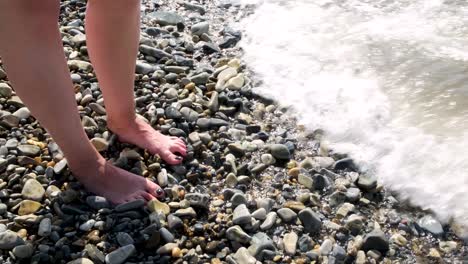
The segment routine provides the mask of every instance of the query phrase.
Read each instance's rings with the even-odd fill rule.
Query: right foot
[[[81,166],[73,170],[73,174],[87,190],[97,195],[105,197],[109,201],[114,204],[119,204],[139,199],[149,201],[156,198],[164,198],[164,191],[161,187],[145,178],[116,167],[108,163],[102,157],[92,164],[87,163],[85,166]]]

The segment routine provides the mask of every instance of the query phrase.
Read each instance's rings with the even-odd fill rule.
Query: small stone
[[[243,264],[254,264],[257,262],[256,258],[251,255],[249,251],[249,250],[244,247],[240,247],[234,255],[233,257],[236,262],[236,263]]]
[[[267,234],[260,232],[258,233],[257,233],[253,236],[251,241],[251,245],[248,249],[251,255],[256,256],[254,257],[259,257],[262,251],[267,250],[277,251],[272,240]]]
[[[405,237],[398,233],[395,233],[395,234],[391,236],[390,241],[391,241],[396,244],[400,246],[405,246],[407,243],[407,239]]]
[[[389,250],[389,242],[385,235],[381,230],[376,229],[364,236],[363,240],[362,249],[362,250],[367,251],[372,250],[376,250],[384,254]]]
[[[52,227],[51,220],[50,218],[46,218],[42,219],[39,225],[38,231],[38,235],[44,237],[46,237],[50,235],[52,231]]]
[[[159,230],[161,236],[164,240],[165,241],[169,243],[174,242],[175,238],[173,234],[167,229],[163,227]]]
[[[270,154],[266,153],[261,155],[261,159],[262,163],[264,163],[266,165],[271,165],[276,163],[276,161],[274,157]]]
[[[441,258],[441,256],[439,252],[438,253],[437,249],[434,248],[430,248],[428,256],[432,258],[439,259]]]
[[[60,174],[64,171],[67,166],[67,161],[65,158],[56,163],[53,169],[55,174]]]
[[[195,24],[191,27],[191,31],[193,35],[195,35],[199,36],[205,33],[207,34],[209,31],[209,23],[207,22],[202,22]]]
[[[102,152],[107,150],[108,148],[109,143],[104,139],[103,138],[95,137],[90,140],[92,145],[95,147],[98,152]]]
[[[164,245],[157,249],[156,253],[159,254],[171,254],[173,249],[179,246],[178,245],[177,243],[168,243]]]
[[[239,225],[251,223],[251,216],[249,211],[245,204],[240,204],[234,209],[233,216],[233,220],[232,220],[235,225]]]
[[[34,252],[34,249],[31,244],[28,244],[24,245],[19,245],[15,247],[14,247],[12,251],[15,256],[20,259],[26,259],[31,257]]]
[[[191,77],[190,76],[190,81],[195,84],[198,85],[205,85],[208,81],[210,76],[211,75],[205,72],[202,72],[202,73],[195,75]]]
[[[79,258],[77,259],[76,259],[67,263],[68,264],[94,264],[94,262],[87,258]]]
[[[295,212],[288,208],[282,208],[277,211],[278,216],[285,222],[287,223],[295,221],[297,217],[297,215]]]
[[[120,264],[124,263],[127,258],[131,256],[135,251],[136,253],[135,247],[133,244],[129,244],[131,245],[124,246],[117,249],[108,254],[105,258],[105,262],[108,264]]]
[[[457,242],[453,241],[441,241],[440,243],[439,241],[439,246],[440,250],[447,254],[449,254],[455,251],[457,248],[458,247]]]
[[[286,160],[290,159],[290,154],[289,150],[285,145],[281,144],[274,144],[270,146],[270,152],[275,158],[280,159]]]
[[[275,224],[277,217],[277,213],[275,212],[271,212],[267,214],[266,217],[265,221],[261,224],[260,229],[264,231],[269,229]]]
[[[182,220],[178,217],[171,214],[167,217],[168,228],[172,230],[174,230],[179,228],[183,226],[183,224]]]
[[[232,173],[229,173],[226,178],[225,180],[225,184],[228,186],[226,187],[233,188],[237,185],[238,181],[237,177]]]
[[[147,75],[155,71],[155,68],[150,64],[143,61],[138,60],[137,59],[136,64],[135,72],[139,74]]]
[[[309,208],[307,208],[299,212],[298,216],[304,227],[304,231],[309,232],[307,233],[313,234],[318,233],[320,230],[322,225],[322,221],[321,221],[319,216]]]
[[[89,196],[86,198],[86,202],[88,206],[96,210],[99,210],[105,208],[109,208],[110,206],[110,204],[106,198],[99,196]]]
[[[357,183],[356,183],[358,187],[365,191],[370,191],[374,190],[377,186],[377,181],[374,177],[366,175],[359,175]]]
[[[181,209],[177,210],[174,214],[175,216],[182,217],[186,217],[193,218],[197,216],[196,212],[195,211],[192,207],[187,207],[189,208]]]
[[[259,208],[259,209],[255,211],[251,214],[251,218],[252,217],[258,220],[262,220],[262,221],[266,219],[266,210],[263,208]]]
[[[367,263],[366,256],[365,252],[361,250],[357,252],[356,261],[355,263],[358,264],[365,264]]]
[[[147,206],[150,211],[153,212],[163,213],[164,215],[168,215],[170,212],[170,207],[166,204],[161,202],[157,199],[154,199],[149,202],[148,202]]]
[[[20,119],[26,119],[30,117],[31,115],[31,114],[28,108],[26,107],[22,107],[20,108],[12,114],[15,116],[19,118]]]
[[[176,25],[180,23],[183,23],[184,21],[183,17],[173,12],[158,11],[148,14],[154,19],[156,23],[162,26],[172,25]]]
[[[240,90],[244,85],[244,83],[245,81],[242,73],[239,73],[234,77],[228,80],[226,84],[225,83],[225,88],[231,90]]]
[[[4,83],[0,83],[0,96],[4,98],[10,98],[12,96],[13,92],[13,90],[8,84]],[[1,77],[0,79],[2,79]],[[1,71],[1,68],[0,70]],[[1,73],[0,74],[1,76]]]
[[[353,214],[352,216],[351,214],[345,222],[345,227],[349,230],[350,230],[352,234],[358,234],[363,229],[364,223],[363,218],[360,216]]]
[[[345,217],[351,212],[355,210],[355,205],[349,203],[345,203],[337,210],[336,215],[339,219],[341,219]]]
[[[19,245],[23,245],[24,243],[24,241],[19,237],[17,233],[13,232],[14,231],[6,230],[8,231],[1,232],[0,235],[0,249],[10,250]]]
[[[285,253],[288,255],[292,256],[295,255],[296,250],[297,246],[298,236],[295,232],[290,232],[285,235],[283,239]]]
[[[145,203],[145,201],[140,199],[138,199],[129,202],[117,205],[114,210],[117,212],[123,212],[132,210],[137,209],[139,209],[143,207]]]
[[[22,215],[33,214],[38,211],[41,207],[41,203],[35,201],[29,200],[23,200],[19,205],[18,215]]]
[[[157,177],[157,181],[160,187],[161,186],[163,188],[167,186],[168,186],[168,175],[166,169],[163,169],[158,173]]]
[[[116,237],[117,241],[118,242],[120,246],[125,246],[129,245],[134,244],[134,241],[132,237],[127,233],[123,232],[119,232]]]
[[[173,247],[171,254],[173,258],[181,258],[183,255],[181,249],[179,247],[175,247],[174,249]]]
[[[210,195],[209,194],[195,193],[189,193],[185,195],[185,199],[189,201],[190,205],[191,206],[195,207],[208,209],[210,199]]]
[[[235,193],[230,200],[234,207],[236,207],[241,204],[246,204],[248,203],[247,199],[244,194],[240,193]]]
[[[89,220],[84,223],[80,225],[79,229],[82,231],[87,232],[91,230],[95,224],[97,222],[93,219],[91,219]]]
[[[302,202],[298,201],[288,201],[283,204],[284,209],[285,208],[288,208],[296,212],[298,212],[306,208],[304,204]]]
[[[45,189],[43,187],[37,180],[33,179],[30,179],[25,182],[21,194],[24,199],[28,199],[36,201],[41,201],[45,193]]]
[[[333,241],[329,239],[325,239],[321,245],[320,248],[320,253],[322,256],[326,256],[329,255],[332,250],[333,246]]]
[[[251,238],[248,234],[244,232],[240,226],[236,225],[227,229],[226,234],[227,238],[231,240],[236,241],[240,243],[248,243],[251,239]]]
[[[93,68],[91,63],[85,61],[79,60],[69,60],[67,61],[68,67],[72,70],[82,70],[80,71],[88,72],[92,71]]]
[[[17,148],[19,152],[23,155],[31,157],[35,157],[39,155],[41,151],[41,150],[38,146],[32,145],[19,145]]]
[[[441,223],[432,216],[430,215],[426,215],[418,220],[417,223],[420,227],[434,235],[439,236],[445,233],[442,226]]]

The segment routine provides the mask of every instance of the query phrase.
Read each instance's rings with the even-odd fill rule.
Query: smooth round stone
[[[106,264],[120,264],[125,263],[126,259],[132,255],[136,250],[134,245],[130,244],[119,248],[115,250],[107,255],[106,254],[105,260]]]
[[[195,211],[192,207],[187,207],[189,208],[185,208],[177,210],[174,214],[175,216],[182,217],[186,217],[193,218],[197,216],[197,215]]]
[[[359,175],[359,177],[357,183],[356,183],[358,187],[366,191],[370,191],[375,189],[377,186],[377,179],[373,177],[366,175]]]
[[[320,248],[320,252],[322,256],[326,256],[332,251],[333,245],[333,241],[332,241],[329,239],[325,239],[321,245]]]
[[[240,226],[236,225],[231,227],[226,230],[226,235],[228,239],[239,242],[240,243],[246,244],[247,243],[251,240],[251,238],[248,234],[244,232]]]
[[[230,188],[234,188],[237,185],[238,181],[237,177],[232,173],[229,173],[226,178],[225,181],[226,186]]]
[[[41,150],[38,146],[26,144],[22,145],[19,145],[17,148],[19,152],[23,155],[31,157],[35,157],[39,155]]]
[[[12,96],[13,92],[13,90],[8,84],[4,83],[0,83],[0,97],[9,98]],[[3,74],[3,71],[0,67],[0,79],[4,79],[2,78]]]
[[[249,250],[244,247],[242,247],[237,250],[233,257],[235,262],[235,263],[250,264],[254,264],[258,262],[254,256],[253,257]]]
[[[125,246],[129,245],[134,244],[134,241],[132,237],[127,233],[123,232],[119,232],[116,237],[117,241],[118,242],[120,246]]]
[[[239,204],[234,210],[233,214],[233,218],[232,220],[235,225],[239,225],[251,223],[251,216],[249,211],[245,204]]]
[[[81,231],[85,231],[86,232],[91,230],[96,222],[94,219],[91,219],[85,222],[86,223],[81,224],[79,228]]]
[[[304,231],[309,233],[312,234],[319,232],[322,226],[322,221],[321,221],[319,216],[309,208],[307,208],[299,212],[298,216],[301,222],[304,227]]]
[[[199,22],[201,23],[194,24],[191,28],[191,30],[192,34],[200,36],[201,35],[205,33],[206,35],[209,31],[209,23],[207,22]]]
[[[44,237],[46,237],[50,235],[52,231],[52,226],[51,219],[49,218],[46,218],[42,219],[39,225],[38,231],[38,235]]]
[[[163,187],[163,188],[167,186],[168,184],[168,175],[166,169],[162,169],[159,173],[158,172],[157,179],[159,186]]]
[[[297,246],[298,236],[295,232],[291,232],[286,234],[283,239],[284,246],[284,250],[286,254],[291,256],[295,255],[296,250]]]
[[[251,214],[252,217],[258,220],[262,220],[262,221],[266,219],[266,210],[263,208],[259,208],[261,209],[258,209]]]
[[[264,231],[269,229],[275,224],[277,217],[277,213],[275,212],[271,212],[267,214],[266,217],[265,221],[261,224],[260,229]]]
[[[109,208],[110,206],[110,204],[105,197],[97,196],[89,196],[86,198],[86,202],[88,206],[96,210],[99,210],[105,208]]]
[[[55,165],[53,169],[54,173],[56,174],[60,174],[64,171],[67,166],[67,161],[65,158],[61,160],[57,163]]]
[[[278,159],[286,160],[290,159],[290,154],[289,150],[286,145],[280,144],[272,144],[270,147],[270,152],[272,156]]]
[[[297,215],[295,212],[288,208],[282,208],[277,211],[278,216],[286,223],[294,221],[297,217]]]
[[[346,220],[345,223],[345,227],[349,230],[354,234],[358,234],[362,229],[364,225],[363,219],[362,217],[355,214],[351,214]]]
[[[21,107],[21,108],[14,112],[13,115],[19,118],[20,119],[26,119],[30,117],[31,115],[31,114],[28,108],[26,107]]]
[[[228,80],[225,86],[227,89],[232,90],[240,90],[244,85],[245,81],[244,77],[242,73],[239,73],[234,77]]]
[[[34,252],[32,245],[28,244],[24,245],[21,245],[14,247],[12,251],[15,256],[20,259],[25,259],[31,257]]]
[[[92,144],[96,149],[98,152],[102,152],[107,150],[109,145],[109,144],[105,139],[97,137],[95,137],[90,140]]]
[[[183,227],[183,223],[181,219],[178,217],[171,214],[167,217],[168,228],[172,230],[179,229],[177,228]]]
[[[417,221],[417,224],[425,230],[433,234],[434,235],[439,236],[445,233],[444,232],[442,225],[441,226],[440,222],[430,215],[428,215],[421,218]]]
[[[149,202],[148,202],[147,206],[150,211],[153,212],[163,213],[164,215],[168,215],[170,212],[170,208],[167,204],[163,203],[156,199],[154,199]]]
[[[94,264],[94,262],[87,258],[79,258],[77,259],[76,259],[67,263],[68,264]]]
[[[170,243],[174,241],[175,239],[174,235],[167,229],[163,227],[159,230],[161,236],[165,242]]]
[[[208,209],[210,197],[209,194],[195,193],[189,193],[185,195],[185,200],[189,201],[190,206],[196,207],[199,208],[203,208]]]
[[[0,203],[0,215],[2,215],[6,213],[7,211],[7,205],[2,203]]]
[[[6,230],[8,231],[1,232],[0,235],[0,249],[10,250],[19,245],[23,245],[24,243],[23,239],[20,238],[17,233],[13,232],[14,231]]]
[[[141,208],[144,206],[145,202],[144,200],[138,199],[126,203],[120,204],[119,205],[115,207],[115,211],[119,212],[123,212]]]
[[[262,163],[264,163],[266,165],[271,165],[275,163],[276,163],[276,161],[274,157],[270,154],[266,153],[268,154],[263,154],[261,155],[261,159]]]
[[[159,254],[171,254],[173,249],[179,246],[178,245],[177,243],[168,243],[164,245],[157,249],[156,253]]]
[[[375,250],[381,252],[379,253],[385,254],[389,249],[389,242],[387,238],[384,233],[380,230],[376,229],[364,236],[363,241],[362,247],[361,247],[363,251]]]
[[[240,193],[235,193],[230,200],[233,205],[233,206],[237,206],[241,204],[246,204],[248,203],[247,199],[244,194]]]
[[[29,200],[24,200],[19,204],[18,215],[22,215],[33,214],[38,211],[41,207],[41,203],[35,201]]]
[[[43,187],[37,180],[33,179],[28,179],[25,183],[22,190],[22,195],[24,199],[28,199],[36,201],[41,201],[45,193],[45,189]]]

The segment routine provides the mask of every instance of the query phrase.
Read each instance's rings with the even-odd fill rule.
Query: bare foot
[[[124,126],[119,126],[111,121],[108,122],[109,129],[113,132],[118,135],[120,141],[133,144],[139,147],[147,150],[152,154],[158,154],[163,160],[172,165],[180,164],[182,161],[182,157],[186,156],[186,145],[180,138],[164,135],[154,129],[148,124],[140,118],[135,118],[133,122]]]
[[[74,175],[87,190],[96,194],[104,197],[112,203],[117,204],[123,203],[139,199],[149,201],[156,198],[164,198],[164,191],[156,184],[142,177],[116,167],[106,162],[101,156],[97,162],[88,162],[83,166],[79,166],[72,169]]]

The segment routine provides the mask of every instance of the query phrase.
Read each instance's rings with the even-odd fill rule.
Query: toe
[[[144,198],[145,201],[149,201],[155,199],[156,197],[147,192],[143,191],[140,192],[142,193],[138,194],[143,198]]]
[[[172,145],[174,146],[170,146],[172,147],[170,148],[173,153],[178,153],[182,155],[182,156],[186,156],[186,148],[184,147],[182,147],[178,145]]]
[[[182,161],[182,157],[176,155],[170,151],[167,151],[162,154],[162,158],[169,164],[172,165],[176,165],[181,163]]]
[[[164,198],[165,194],[164,190],[158,185],[151,181],[147,180],[148,184],[147,185],[146,190],[148,194],[153,196],[157,198]]]
[[[186,144],[180,141],[175,141],[173,145],[176,145],[181,147],[186,148]]]

